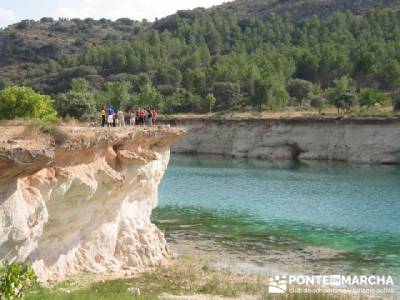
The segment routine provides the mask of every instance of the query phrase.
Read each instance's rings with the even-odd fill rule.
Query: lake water
[[[305,269],[309,272],[339,272],[355,274],[385,274],[397,277],[400,273],[400,168],[396,166],[375,166],[332,163],[269,162],[254,160],[234,160],[217,157],[186,156],[173,154],[167,172],[160,185],[159,192],[159,208],[154,211],[153,218],[157,225],[166,231],[167,238],[179,244],[179,239],[202,243],[210,242],[227,253],[236,253],[239,258],[247,259],[262,268],[272,264],[286,271]]]

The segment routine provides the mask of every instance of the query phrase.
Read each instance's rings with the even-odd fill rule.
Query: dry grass
[[[161,119],[180,119],[182,120],[195,118],[198,119],[221,118],[244,119],[275,119],[306,118],[308,117],[313,118],[328,118],[326,119],[341,117],[396,117],[400,116],[400,112],[394,112],[392,106],[387,106],[380,108],[372,108],[368,109],[364,108],[355,108],[350,114],[338,114],[336,108],[332,107],[325,108],[320,112],[316,109],[305,107],[287,107],[279,111],[266,111],[258,112],[252,111],[222,112],[218,112],[203,114],[193,114],[189,113],[181,114],[174,114],[161,116]]]
[[[265,299],[278,300],[282,299],[289,300],[336,300],[361,299],[363,298],[344,295],[331,295],[319,293],[280,295],[276,296],[267,294],[267,277],[261,275],[235,274],[228,271],[216,270],[212,266],[215,262],[205,259],[185,256],[180,258],[169,266],[159,267],[144,273],[138,274],[134,277],[111,278],[99,275],[83,274],[73,277],[66,281],[46,289],[39,289],[28,294],[27,299],[53,300],[62,299],[112,299],[117,300],[134,299],[215,300],[261,300]],[[139,288],[142,295],[133,295],[127,291],[129,287]]]

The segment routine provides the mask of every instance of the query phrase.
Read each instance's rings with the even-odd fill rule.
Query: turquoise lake
[[[189,156],[173,154],[167,172],[159,187],[159,207],[154,211],[153,218],[156,224],[166,232],[167,238],[179,232],[179,236],[194,242],[201,240],[219,243],[228,251],[232,250],[238,253],[250,253],[253,257],[275,251],[274,259],[279,265],[279,255],[284,260],[285,256],[308,247],[318,247],[338,251],[339,256],[319,258],[304,256],[305,264],[311,264],[316,267],[327,266],[346,273],[369,274],[389,274],[397,277],[400,273],[400,168],[396,166],[377,166],[337,163],[302,162],[270,162],[255,160],[232,160],[219,157]]]

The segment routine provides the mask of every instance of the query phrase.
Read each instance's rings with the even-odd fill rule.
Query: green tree
[[[303,100],[310,96],[311,90],[312,92],[313,87],[312,83],[308,81],[300,79],[293,79],[288,82],[287,90],[288,90],[290,96],[295,98],[300,106],[302,106],[303,102]]]
[[[134,97],[137,99],[139,105],[143,107],[150,107],[148,106],[154,107],[159,110],[163,110],[164,101],[163,96],[158,92],[156,88],[149,84],[146,84],[141,92]]]
[[[400,89],[400,62],[396,60],[392,59],[388,62],[388,63],[384,65],[381,75],[383,83],[383,87],[387,89],[392,92],[397,90]]]
[[[105,92],[106,102],[114,107],[114,109],[119,109],[123,105],[127,105],[127,103],[131,98],[129,92],[129,90],[131,86],[129,82],[123,81],[122,82],[118,81],[113,81],[115,82],[106,82],[105,87]]]
[[[89,90],[89,83],[86,79],[82,78],[73,78],[71,82],[71,90],[75,92],[84,92]]]
[[[400,111],[400,94],[398,93],[394,95],[393,103],[394,105],[393,104],[393,109],[396,111]]]
[[[356,94],[352,93],[345,93],[341,95],[334,100],[334,104],[338,111],[338,113],[342,112],[340,111],[349,112],[352,108],[357,102],[357,98]]]
[[[325,99],[320,95],[316,95],[312,97],[310,104],[310,106],[318,110],[318,113],[321,114],[322,110],[324,107],[326,103]]]
[[[359,100],[359,104],[362,106],[366,106],[369,108],[375,105],[376,104],[384,104],[388,102],[389,98],[387,94],[379,90],[372,88],[363,88],[361,91]]]
[[[57,109],[59,113],[62,117],[70,116],[79,119],[84,119],[90,117],[94,115],[96,111],[96,103],[94,98],[94,94],[89,87],[89,83],[85,79],[81,78],[74,78],[71,83],[71,89],[67,93],[63,93],[58,96],[57,103]]]
[[[0,119],[13,119],[18,117],[27,118],[32,118],[44,120],[44,121],[56,118],[57,114],[53,107],[54,101],[48,96],[37,93],[30,88],[13,86],[14,87],[8,87],[0,91]]]
[[[263,79],[257,79],[254,83],[254,93],[250,100],[253,106],[257,108],[260,112],[262,109],[262,107],[267,105],[271,109],[279,109],[285,106],[289,100],[289,96],[281,79],[271,76]]]
[[[265,80],[261,80],[259,79],[254,82],[254,92],[252,97],[251,98],[252,105],[257,108],[257,109],[260,113],[262,109],[262,106],[268,104],[272,96],[271,92],[272,92],[270,83]]]
[[[342,96],[342,95],[347,93],[354,94],[356,90],[352,80],[348,77],[344,76],[339,79],[334,81],[334,86],[326,90],[326,94],[330,103],[335,104],[335,101]]]
[[[197,111],[201,110],[204,105],[204,101],[197,95],[195,95],[188,91],[182,88],[176,90],[174,94],[166,98],[164,108],[163,106],[163,111],[167,113]]]
[[[215,96],[211,93],[207,95],[206,100],[209,107],[209,112],[212,113],[212,107],[214,107],[216,102],[216,100]]]
[[[215,96],[217,100],[216,104],[218,108],[222,109],[226,109],[233,110],[237,104],[241,101],[242,97],[241,93],[240,92],[240,85],[236,83],[228,82],[216,82],[214,85],[213,89],[213,93]]]

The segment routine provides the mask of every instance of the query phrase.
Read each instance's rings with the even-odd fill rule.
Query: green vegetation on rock
[[[30,289],[36,287],[37,283],[37,277],[34,272],[31,266],[27,264],[9,263],[0,261],[0,299],[10,300],[19,298],[23,298],[26,292]]]

